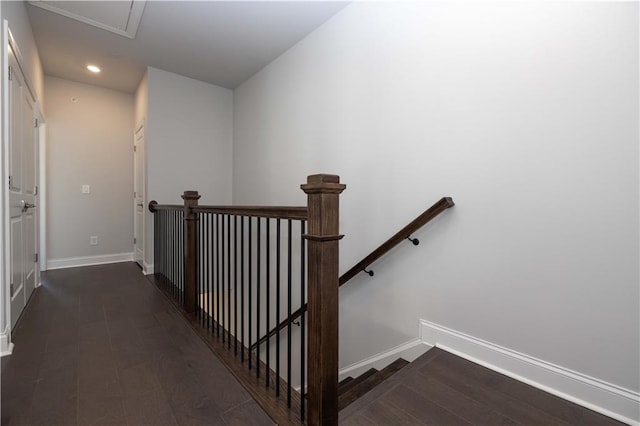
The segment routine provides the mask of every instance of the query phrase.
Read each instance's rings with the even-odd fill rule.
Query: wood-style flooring
[[[43,286],[35,292],[14,333],[15,350],[11,356],[2,358],[1,391],[2,425],[268,425],[273,423],[198,336],[185,318],[132,262],[50,271],[43,275]],[[434,348],[340,411],[340,425],[585,425],[620,425],[616,421],[440,350]]]
[[[468,361],[437,348],[433,348],[424,355],[405,367],[380,385],[340,412],[340,424],[352,426],[361,425],[524,425],[546,426],[551,425],[602,426],[622,425],[619,422]]]
[[[274,424],[195,333],[186,320],[156,287],[147,280],[133,262],[116,264],[50,271],[43,275],[43,286],[34,293],[13,335],[15,346],[13,355],[2,358],[1,389],[2,425],[265,425]]]

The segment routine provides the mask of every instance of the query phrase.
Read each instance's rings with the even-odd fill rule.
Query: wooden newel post
[[[198,206],[198,200],[200,196],[197,191],[185,191],[182,197],[184,201],[184,283],[184,307],[187,313],[191,313],[195,312],[197,304],[198,254],[198,237],[197,228],[199,217],[191,208]]]
[[[308,176],[307,184],[301,185],[302,190],[308,194],[308,228],[305,237],[308,241],[308,389],[309,400],[308,425],[313,426],[319,425],[330,426],[338,424],[338,337],[339,241],[342,237],[339,233],[339,194],[345,189],[345,185],[340,184],[339,176],[319,174]]]

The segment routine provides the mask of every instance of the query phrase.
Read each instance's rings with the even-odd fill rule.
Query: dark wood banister
[[[298,207],[282,206],[215,206],[199,205],[190,209],[195,213],[204,213],[225,214],[243,216],[262,217],[298,220],[306,220],[308,216],[308,208],[305,206]],[[151,212],[162,210],[181,210],[185,207],[182,205],[160,205],[154,201],[149,202],[149,208]]]
[[[373,251],[345,273],[339,279],[339,286],[344,285],[350,280],[388,252],[400,243],[409,237],[419,229],[444,211],[455,205],[451,197],[443,197],[420,215]],[[250,349],[253,349],[260,343],[273,336],[299,317],[307,308],[307,304],[305,304],[293,313],[289,319],[283,321],[276,327],[270,331],[268,335],[263,336],[260,340],[252,345]]]
[[[160,205],[155,201],[151,201],[148,207],[151,212],[162,210],[184,210],[183,260],[184,294],[183,306],[185,315],[193,322],[198,322],[197,317],[199,242],[198,224],[200,212],[245,216],[271,217],[306,220],[306,254],[302,260],[307,260],[306,286],[308,313],[306,318],[308,326],[307,350],[309,355],[306,371],[306,396],[303,389],[300,417],[310,426],[337,426],[339,406],[338,393],[338,340],[339,240],[343,237],[339,232],[339,196],[345,188],[337,175],[318,174],[307,176],[307,182],[299,187],[307,194],[307,207],[213,206],[200,206],[198,202],[200,196],[197,191],[185,191],[183,197],[184,205]],[[239,372],[236,377],[240,379],[247,390],[279,424],[300,423],[293,419],[290,412],[282,413],[280,409],[265,401],[265,388],[253,380],[253,374],[243,370],[252,380],[243,380]],[[306,399],[308,408],[306,414],[303,407]],[[265,385],[269,388],[269,379]],[[217,349],[210,345],[217,354]],[[265,368],[269,368],[268,360]]]

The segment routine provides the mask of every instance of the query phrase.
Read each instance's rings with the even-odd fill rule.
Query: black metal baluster
[[[301,220],[301,296],[300,300],[301,312],[300,320],[301,340],[300,348],[301,350],[301,398],[300,404],[301,404],[300,410],[301,420],[305,420],[305,401],[306,403],[305,395],[306,379],[305,374],[306,370],[305,335],[305,314],[304,307],[306,296],[305,264],[306,260],[306,241],[304,237],[305,231],[305,222]]]
[[[181,211],[177,211],[177,238],[178,244],[176,244],[176,282],[177,282],[179,291],[178,292],[180,303],[184,305],[183,278],[182,269],[184,265],[183,259],[182,252],[184,245],[182,238],[182,234],[184,230],[184,223],[183,216]]]
[[[163,286],[165,280],[163,279],[165,263],[164,258],[164,240],[165,230],[163,212],[159,210],[157,213],[159,221],[159,237],[158,241],[159,257],[158,273],[160,274],[160,282]]]
[[[170,228],[168,218],[168,211],[162,211],[162,219],[163,223],[162,230],[162,279],[163,288],[166,292],[169,289],[167,285],[169,271],[168,252],[168,247],[167,240],[168,242],[169,232]]]
[[[225,219],[226,215],[222,215],[221,221],[222,229],[222,240],[221,244],[222,248],[222,261],[221,284],[222,290],[224,290],[225,275],[226,267],[226,255],[228,254],[225,250],[225,238]],[[221,318],[222,338],[223,344],[226,340],[226,335],[225,312],[226,308],[225,303],[224,292],[221,296],[222,300],[221,306],[222,310],[221,313]]]
[[[202,218],[204,222],[203,226],[205,230],[203,237],[204,242],[203,245],[206,251],[206,256],[204,257],[205,267],[205,274],[203,286],[203,296],[201,296],[201,303],[203,311],[205,314],[205,325],[207,329],[210,329],[210,316],[211,312],[209,306],[209,302],[211,295],[209,288],[209,279],[211,267],[210,259],[211,255],[211,247],[209,243],[210,235],[210,230],[209,221],[210,213],[205,213]]]
[[[209,252],[208,263],[209,267],[207,277],[207,287],[208,295],[207,299],[208,313],[208,326],[210,330],[213,330],[213,325],[212,320],[213,316],[212,305],[213,292],[212,288],[213,284],[213,270],[214,266],[213,261],[213,233],[212,216],[213,216],[210,212],[207,216],[208,226],[207,241],[207,245],[209,248]]]
[[[245,269],[244,257],[245,237],[244,216],[241,216],[241,245],[240,250],[241,254],[240,263],[241,261],[240,269],[241,273],[240,282],[241,295],[240,293],[241,307],[241,325],[240,329],[241,337],[241,362],[244,363],[245,333],[245,323],[244,318],[245,314],[244,307],[245,303],[244,302],[244,267]]]
[[[231,282],[231,272],[232,274],[231,265],[231,222],[230,220],[231,216],[227,214],[227,320],[226,324],[227,330],[227,347],[230,351],[231,345]]]
[[[260,266],[261,260],[261,219],[259,216],[257,219],[257,239],[256,243],[257,257],[257,265],[256,278],[257,282],[256,293],[256,299],[257,303],[256,314],[257,328],[256,337],[258,340],[258,344],[256,347],[256,377],[259,378],[260,362],[260,337],[261,333],[260,324],[260,298],[261,270]]]
[[[237,215],[234,215],[234,235],[233,239],[234,243],[234,258],[233,262],[234,268],[234,283],[233,287],[234,303],[234,355],[237,356],[238,352],[237,342],[238,342],[237,314],[238,312],[237,308],[238,286],[238,279],[237,281],[238,273],[237,269],[238,259],[238,251],[237,228]]]
[[[181,285],[181,290],[182,304],[185,300],[185,288],[184,253],[184,240],[185,236],[184,231],[184,211],[180,210],[179,214],[181,226],[180,225],[179,252],[179,256],[178,261],[180,273],[179,278]]]
[[[169,233],[170,227],[168,219],[168,211],[163,211],[163,242],[162,246],[163,252],[163,286],[165,291],[169,290],[168,284],[167,286],[169,272],[168,249],[168,243]]]
[[[287,226],[287,295],[287,318],[288,322],[287,331],[287,406],[291,408],[291,365],[292,349],[291,340],[292,334],[291,330],[292,324],[291,320],[292,312],[292,220],[289,218]]]
[[[183,247],[183,243],[181,235],[184,228],[184,224],[182,216],[180,211],[176,211],[176,227],[177,245],[174,240],[174,244],[176,248],[176,282],[178,290],[178,295],[180,303],[183,304],[184,302],[183,297],[184,295],[182,291],[182,268],[183,264],[181,251]]]
[[[280,321],[280,271],[281,267],[280,262],[281,235],[281,221],[278,217],[276,221],[276,293],[276,328]],[[279,330],[276,334],[276,375],[275,377],[276,381],[275,386],[276,392],[276,396],[279,397],[280,393],[280,333]]]
[[[159,236],[158,227],[158,217],[157,212],[152,214],[153,222],[153,239],[154,243],[153,250],[153,255],[154,279],[157,279],[158,269],[159,271],[158,264],[158,252],[159,244],[158,240]]]
[[[166,260],[167,258],[166,267],[167,271],[166,276],[167,280],[166,289],[171,296],[173,295],[170,284],[171,278],[172,263],[171,260],[171,246],[169,242],[171,238],[173,226],[171,220],[171,211],[166,212],[167,229],[166,246],[165,244],[166,250]]]
[[[209,235],[208,218],[209,214],[203,213],[200,218],[203,231],[201,234],[201,243],[203,251],[202,262],[204,263],[202,280],[200,284],[201,288],[201,292],[199,296],[199,305],[201,308],[203,319],[203,323],[208,329],[208,322],[209,324],[208,316],[209,312],[207,300],[210,296],[207,290],[208,288],[208,282],[209,264],[208,260],[209,256]]]
[[[170,236],[172,244],[171,244],[170,249],[170,281],[172,285],[175,281],[174,279],[175,267],[175,244],[173,244],[175,240],[175,211],[171,211],[170,216],[171,232]],[[174,298],[176,297],[175,289],[173,284],[171,287],[171,293]]]
[[[166,241],[167,227],[165,218],[164,211],[159,212],[161,221],[160,234],[160,262],[161,283],[164,289],[165,284],[166,264],[167,266],[166,259],[165,249],[166,247]]]
[[[154,225],[154,235],[153,233],[154,248],[153,252],[154,258],[154,263],[153,261],[154,269],[154,278],[157,279],[159,271],[159,246],[160,248],[159,241],[159,218],[157,210],[153,215]]]
[[[178,291],[178,299],[181,305],[183,304],[182,296],[182,292],[180,286],[180,271],[181,273],[180,267],[182,264],[180,254],[180,248],[182,240],[180,237],[180,230],[184,227],[184,223],[180,219],[180,212],[176,211],[176,239],[179,243],[177,245],[174,240],[173,244],[176,249],[175,269],[176,273],[176,284]]]
[[[270,219],[266,217],[266,288],[265,292],[266,306],[265,320],[266,326],[266,365],[265,384],[268,388],[270,384],[270,340],[269,336],[270,326]]]
[[[179,220],[177,211],[173,210],[173,226],[174,224],[173,233],[172,245],[173,249],[172,251],[173,255],[173,275],[172,279],[174,287],[174,296],[176,300],[180,301],[178,287],[178,282],[177,278],[178,274],[178,244],[176,244],[178,237]]]
[[[220,277],[221,267],[220,262],[221,258],[220,247],[220,243],[221,239],[220,234],[220,215],[216,213],[216,307],[216,323],[217,335],[220,339],[220,314],[221,310],[220,303]]]
[[[204,320],[203,310],[201,305],[202,297],[202,287],[204,280],[204,266],[205,262],[203,261],[204,251],[204,226],[202,218],[204,214],[198,213],[197,215],[199,219],[197,225],[197,234],[199,235],[198,242],[198,278],[197,291],[196,314],[200,320],[200,324],[202,325]]]
[[[247,347],[250,348],[251,347],[252,341],[252,275],[252,218],[250,215],[248,218],[248,343]],[[252,354],[250,349],[249,348],[248,352],[248,367],[250,371],[252,367]]]

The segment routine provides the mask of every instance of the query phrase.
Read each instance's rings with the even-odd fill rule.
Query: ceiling
[[[145,71],[147,65],[231,89],[235,88],[346,6],[346,1],[295,1],[283,2],[259,1],[255,2],[233,1],[129,1],[44,2],[48,9],[64,9],[58,13],[28,3],[28,13],[45,74],[131,93],[135,91]],[[135,8],[143,11],[136,32],[131,23],[134,19]],[[101,74],[92,74],[85,68],[90,62],[102,68]]]

